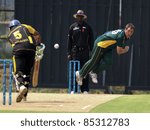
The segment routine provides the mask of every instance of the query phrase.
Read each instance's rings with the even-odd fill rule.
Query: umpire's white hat
[[[81,16],[85,19],[88,17],[85,15],[83,10],[78,10],[76,14],[73,15],[74,18],[77,18],[77,16]]]

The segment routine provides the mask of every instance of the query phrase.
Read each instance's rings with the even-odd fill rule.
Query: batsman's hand
[[[42,60],[43,56],[43,54],[39,54],[41,55],[36,55],[35,57],[36,61],[38,61]]]
[[[45,45],[42,43],[41,42],[39,47],[38,45],[36,48],[36,54],[35,59],[37,60],[41,60],[42,59],[44,54],[43,53],[45,49]]]

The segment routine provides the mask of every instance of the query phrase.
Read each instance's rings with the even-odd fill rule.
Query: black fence
[[[119,0],[15,0],[15,17],[23,23],[29,24],[36,28],[42,35],[43,42],[46,44],[46,49],[44,58],[41,64],[40,77],[40,87],[67,87],[67,68],[68,64],[67,57],[67,36],[69,27],[74,21],[73,14],[79,9],[83,9],[88,17],[87,21],[92,27],[94,34],[95,38],[108,30],[112,30],[122,28],[129,22],[131,22],[135,25],[136,29],[135,33],[133,37],[129,42],[130,47],[130,51],[124,55],[118,56],[114,50],[113,59],[113,64],[107,71],[102,74],[99,74],[99,84],[96,86],[100,88],[100,87],[110,85],[112,86],[117,85],[129,86],[133,89],[139,88],[144,89],[150,89],[150,80],[148,79],[150,76],[150,59],[149,61],[150,52],[148,51],[150,47],[149,39],[150,31],[150,1],[148,0],[122,0],[122,4]],[[53,46],[56,42],[60,44],[60,49],[55,50]],[[119,10],[121,10],[120,14],[122,14],[120,17]],[[90,85],[93,86],[93,84]]]

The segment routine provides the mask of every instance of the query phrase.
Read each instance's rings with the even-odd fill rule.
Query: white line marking
[[[83,110],[91,106],[92,105],[89,105],[85,106],[82,108]]]

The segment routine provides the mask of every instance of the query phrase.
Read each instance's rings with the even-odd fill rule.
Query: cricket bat
[[[40,69],[40,60],[35,60],[34,66],[33,69],[32,81],[32,85],[33,87],[37,87],[38,85],[39,69]]]
[[[34,64],[32,76],[32,85],[33,87],[37,87],[38,85],[39,72],[40,68],[40,62],[43,56],[44,48],[45,50],[45,45],[42,43],[40,43],[40,46],[37,46],[36,51],[35,61]]]

